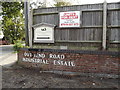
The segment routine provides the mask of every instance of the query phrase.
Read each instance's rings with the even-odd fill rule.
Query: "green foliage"
[[[24,46],[22,43],[22,41],[18,40],[13,42],[15,43],[13,47],[13,48],[15,52],[19,52],[20,48],[29,48],[29,46]]]
[[[12,43],[14,43],[15,40],[22,40],[25,36],[24,32],[25,34],[24,25],[24,20],[22,11],[23,9],[23,2],[2,2],[2,12],[3,10],[2,16],[3,20],[2,21],[2,30],[4,34],[5,38],[6,39],[10,41]]]
[[[20,40],[18,40],[13,43],[15,43],[13,47],[14,51],[18,52],[20,49],[21,48],[23,48],[24,47]]]
[[[36,2],[34,1],[30,3],[30,8],[33,9],[37,8],[35,9],[40,8],[41,8],[45,7],[45,3],[40,1],[38,2],[37,0]]]
[[[59,0],[53,0],[57,3],[53,5],[56,7],[65,6],[70,6],[72,4],[70,2],[66,2],[63,0],[57,1]]]

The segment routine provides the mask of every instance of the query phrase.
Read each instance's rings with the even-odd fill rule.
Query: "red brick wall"
[[[46,52],[42,51],[36,51],[21,49],[18,55],[19,64],[29,68],[35,68],[45,70],[52,70],[68,71],[73,72],[90,73],[97,73],[114,74],[118,74],[119,72],[119,66],[118,66],[120,61],[120,57],[119,57],[116,55],[114,55],[118,53],[114,53],[113,55],[109,52],[110,54],[102,52],[101,54],[93,53],[92,54],[88,52],[89,53],[86,53],[87,51],[84,53],[65,52],[61,52],[49,51]],[[54,58],[53,56],[54,54]],[[56,58],[55,56],[56,54]],[[37,56],[39,57],[36,57]]]

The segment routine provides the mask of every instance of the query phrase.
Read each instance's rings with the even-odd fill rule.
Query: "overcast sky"
[[[103,3],[105,0],[63,0],[65,1],[72,2],[77,5],[80,4],[80,5],[83,4],[92,4],[99,3]],[[46,0],[48,4],[48,6],[49,6],[54,3],[53,1],[55,0]],[[120,0],[106,0],[108,2],[108,3],[113,2],[120,2]],[[43,2],[45,0],[30,0],[33,1],[42,1]],[[57,0],[59,1],[61,0]]]
[[[103,3],[105,0],[66,0],[71,2],[72,2],[76,5],[81,4],[79,5],[84,4],[92,4],[99,3]],[[48,4],[48,6],[51,6],[54,2],[53,1],[55,0],[46,0]],[[113,2],[120,2],[120,0],[106,0],[108,2],[108,3]],[[43,2],[45,0],[39,0],[38,1],[42,1]],[[30,0],[33,1],[37,1],[37,0]],[[1,16],[0,18],[1,20]],[[64,1],[65,1],[65,0],[64,0]]]
[[[79,4],[90,4],[99,3],[103,3],[105,0],[77,0],[81,3]],[[106,0],[108,2],[108,3],[113,2],[119,2],[120,0]]]

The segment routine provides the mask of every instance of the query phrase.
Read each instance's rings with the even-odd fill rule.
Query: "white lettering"
[[[75,66],[74,62],[68,61],[64,61],[60,60],[56,61],[58,60],[54,60],[54,65],[58,65],[69,66]]]
[[[52,58],[53,55],[51,54],[49,54],[49,58]]]
[[[63,65],[63,61],[61,61],[61,65]]]
[[[24,58],[23,57],[22,61],[26,62],[26,59]]]
[[[65,60],[64,65],[67,66],[67,62]]]
[[[37,63],[45,64],[49,64],[49,60],[45,60],[43,59],[47,56],[43,53],[39,53],[33,54],[35,53],[24,52],[24,58],[22,58],[22,61],[26,62]],[[73,66],[71,67],[75,66],[75,65],[74,61],[66,61],[62,60],[65,59],[65,55],[63,54],[50,54],[49,53],[48,58],[52,59],[56,59],[52,62],[54,64],[52,65],[56,65],[69,66]],[[57,59],[58,59],[58,60],[57,61]]]
[[[49,54],[49,58],[56,59],[64,59],[65,57],[66,56],[62,55],[57,54],[59,55],[53,54]]]
[[[24,55],[26,57],[32,57],[32,53],[29,53],[25,52]]]
[[[71,62],[71,66],[75,66],[74,62]]]
[[[27,62],[38,63],[45,64],[49,64],[48,60],[39,59],[29,58],[23,58],[22,61]]]
[[[71,64],[70,60],[68,63],[68,66],[72,66],[69,64]]]
[[[65,57],[65,55],[61,55],[61,59],[64,59]]]
[[[60,65],[61,65],[61,61],[59,60],[56,62]]]
[[[54,65],[56,65],[56,60],[52,61],[54,62]]]
[[[39,58],[45,58],[45,54],[41,54],[37,53],[38,54],[34,54],[34,57]]]

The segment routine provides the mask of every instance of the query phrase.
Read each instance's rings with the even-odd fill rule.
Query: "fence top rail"
[[[87,50],[71,50],[57,49],[43,49],[33,48],[35,49],[31,48],[21,48],[20,51],[27,51],[40,52],[57,52],[70,53],[74,53],[87,54],[91,54],[104,55],[113,55],[118,57],[120,54],[120,52],[106,51],[93,51],[89,50],[91,51]]]
[[[103,3],[99,3],[97,4],[87,4],[79,5],[75,5],[65,6],[53,7],[46,7],[35,9],[32,10],[45,9],[58,8],[69,7],[80,6],[84,6],[97,5],[103,5]],[[115,4],[113,3],[111,3],[111,4]],[[109,3],[109,4],[110,4],[110,3]]]
[[[92,10],[90,11],[94,10],[92,11],[96,10],[100,10],[100,12],[103,8],[103,3],[100,3],[96,4],[92,4],[78,5],[65,6],[59,7],[49,7],[43,8],[33,9],[33,12],[36,13],[40,11],[42,11],[42,13],[47,12],[51,12],[51,10],[53,10],[57,12],[63,11],[69,11],[78,9],[82,11],[88,11]],[[115,2],[117,3],[107,3],[107,9],[110,9],[108,10],[114,9],[112,10],[116,9],[116,10],[120,8],[120,2]],[[66,10],[64,10],[65,8]],[[73,8],[72,9],[72,7],[73,7]],[[69,10],[67,10],[67,9],[68,9]]]

